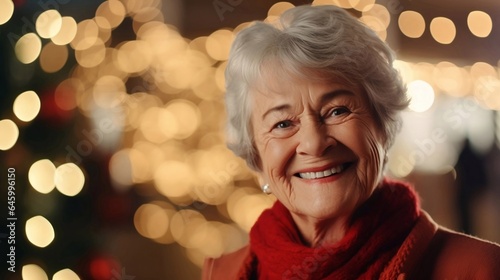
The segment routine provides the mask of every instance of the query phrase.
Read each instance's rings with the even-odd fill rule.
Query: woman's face
[[[325,219],[350,216],[355,208],[369,197],[381,179],[385,154],[383,134],[372,112],[362,89],[335,82],[312,82],[298,79],[285,81],[276,79],[267,86],[270,90],[250,92],[253,103],[253,109],[251,117],[256,148],[258,152],[262,179],[269,184],[274,195],[294,214],[319,219]]]

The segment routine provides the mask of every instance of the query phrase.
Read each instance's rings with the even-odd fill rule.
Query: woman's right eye
[[[274,128],[281,129],[289,128],[292,124],[292,122],[288,120],[286,121],[281,121],[274,125]]]

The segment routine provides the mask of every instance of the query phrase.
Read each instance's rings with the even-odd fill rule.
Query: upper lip
[[[323,171],[336,167],[337,167],[345,164],[349,162],[334,162],[336,163],[332,163],[325,165],[313,167],[301,169],[294,172],[293,174],[295,175],[295,174],[311,172],[319,172]]]

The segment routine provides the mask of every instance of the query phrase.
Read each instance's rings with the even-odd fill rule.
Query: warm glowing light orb
[[[425,21],[422,15],[415,11],[404,11],[399,15],[398,22],[399,27],[402,33],[406,36],[410,38],[417,38],[421,37],[425,30],[426,26]]]
[[[58,33],[52,37],[51,36],[51,40],[54,44],[59,45],[66,45],[70,43],[75,37],[77,32],[77,24],[74,18],[70,17],[62,17],[62,22],[61,27]]]
[[[50,193],[55,187],[55,183],[54,179],[56,168],[54,164],[50,160],[46,159],[42,159],[37,161],[31,165],[28,174],[28,178],[30,183],[35,190],[43,194]]]
[[[473,11],[471,12],[470,12],[467,18],[467,24],[472,34],[478,37],[483,38],[488,37],[492,30],[493,25],[491,17],[485,12],[481,11]]]
[[[19,130],[17,126],[13,121],[8,119],[3,119],[5,120],[0,120],[0,135],[2,135],[2,137],[0,137],[0,150],[8,150],[13,147],[15,143],[16,143],[19,136]]]
[[[74,196],[78,194],[83,188],[85,181],[85,177],[82,171],[76,164],[72,163],[66,163],[61,165],[56,169],[55,174],[55,185],[58,190],[63,194],[67,196]]]
[[[411,99],[409,106],[410,109],[416,112],[423,112],[427,110],[431,107],[434,102],[434,90],[430,84],[424,81],[420,80],[416,80],[408,83],[408,89],[407,94]]]
[[[31,91],[26,91],[20,94],[15,100],[13,105],[13,109],[14,113],[21,121],[25,122],[29,122],[33,120],[37,116],[40,111],[41,107],[41,102],[39,96],[35,92],[30,90]]]
[[[54,229],[52,225],[45,217],[41,216],[37,216],[27,219],[25,229],[26,235],[29,241],[34,245],[38,247],[44,248],[48,246],[55,238],[55,234]]]
[[[37,59],[40,54],[42,47],[42,43],[40,38],[34,33],[27,33],[18,40],[15,45],[15,52],[16,56],[21,63],[27,64],[31,63]]]
[[[23,280],[47,280],[49,279],[45,271],[39,266],[35,264],[27,264],[22,267],[21,275]]]
[[[13,14],[14,10],[14,4],[12,0],[0,0],[0,25],[1,25],[9,21],[11,18]]]
[[[75,272],[70,269],[66,268],[59,271],[54,274],[52,280],[80,280],[80,278]]]
[[[60,14],[57,10],[51,9],[52,10],[47,10],[41,13],[38,17],[36,21],[36,30],[40,37],[45,38],[51,38],[58,34],[61,29],[62,25],[62,18]]]
[[[456,28],[454,23],[450,19],[443,17],[436,17],[431,21],[430,26],[430,31],[432,36],[438,43],[443,44],[448,44],[452,43],[455,38],[456,34]]]

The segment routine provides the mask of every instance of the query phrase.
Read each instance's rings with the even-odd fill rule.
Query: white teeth
[[[334,174],[340,173],[344,168],[343,165],[339,165],[339,166],[328,169],[324,171],[316,172],[309,172],[299,173],[299,176],[304,179],[317,179],[326,177],[331,175]]]

